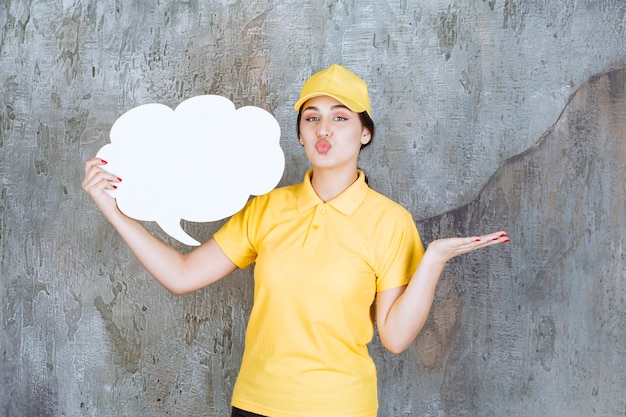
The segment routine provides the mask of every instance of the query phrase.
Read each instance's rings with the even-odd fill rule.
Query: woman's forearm
[[[382,342],[387,349],[394,353],[400,353],[407,349],[422,329],[428,317],[434,299],[436,287],[446,262],[446,260],[437,255],[432,251],[426,250],[421,262],[411,280],[402,293],[398,296],[389,309],[383,323],[378,323],[379,332]]]
[[[139,222],[120,213],[120,214],[108,219],[129,247],[138,260],[151,275],[169,291],[175,295],[185,294],[203,287],[220,279],[236,269],[235,265],[225,256],[215,241],[211,239],[188,254],[182,254],[160,240],[147,231]]]
[[[115,189],[122,180],[101,168],[107,162],[98,158],[93,158],[86,162],[85,175],[82,186],[105,217],[115,228],[145,269],[167,289],[174,294],[184,294],[203,287],[223,277],[237,268],[222,251],[215,241],[211,239],[186,255],[181,254],[152,235],[137,221],[123,214],[117,206],[115,199],[108,195],[106,191]]]
[[[149,233],[139,222],[120,213],[112,218],[108,219],[139,261],[150,274],[169,291],[175,294],[180,293],[179,285],[181,284],[184,271],[182,255]]]
[[[379,333],[381,340],[387,349],[395,353],[399,353],[407,349],[422,329],[427,319],[434,299],[436,287],[446,263],[454,257],[471,252],[475,250],[510,241],[504,230],[487,235],[459,238],[449,238],[434,240],[428,247],[408,286],[394,290],[384,291],[378,294],[377,303],[377,317]]]

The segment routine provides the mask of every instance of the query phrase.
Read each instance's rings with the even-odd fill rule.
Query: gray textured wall
[[[398,357],[385,352],[376,340],[371,349],[380,369],[381,416],[614,416],[626,414],[626,262],[624,255],[626,208],[626,3],[622,0],[297,1],[253,0],[192,1],[0,0],[0,250],[0,415],[13,416],[225,416],[241,356],[244,328],[252,297],[251,271],[239,271],[211,288],[175,299],[147,275],[80,189],[84,162],[108,141],[108,129],[120,114],[138,105],[156,101],[173,107],[188,97],[208,93],[224,95],[240,106],[250,104],[270,110],[281,123],[287,163],[283,184],[299,181],[308,165],[294,136],[292,105],[306,76],[334,61],[347,65],[369,81],[378,131],[377,142],[364,153],[361,163],[374,187],[406,206],[414,215],[425,241],[442,236],[473,234],[501,227],[510,232],[512,243],[454,260],[444,273],[427,327],[409,350]],[[193,236],[207,239],[220,224],[184,224]],[[156,226],[146,225],[164,239]]]

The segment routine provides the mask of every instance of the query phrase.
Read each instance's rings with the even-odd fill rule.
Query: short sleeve
[[[410,213],[406,212],[401,216],[397,216],[395,221],[388,225],[390,232],[385,247],[380,248],[383,254],[381,262],[381,267],[377,274],[377,292],[403,286],[409,283],[418,266],[424,254],[424,250],[422,242],[415,224]]]
[[[215,233],[213,237],[226,256],[236,265],[240,268],[245,269],[255,261],[257,254],[255,247],[251,239],[251,227],[255,224],[253,219],[255,203],[253,199],[246,204],[243,209],[234,215]]]

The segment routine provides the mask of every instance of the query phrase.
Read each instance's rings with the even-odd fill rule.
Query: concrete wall
[[[477,233],[505,228],[513,242],[453,261],[446,269],[426,328],[406,354],[392,356],[375,341],[370,348],[380,370],[380,416],[610,416],[626,414],[626,262],[624,255],[626,177],[626,3],[622,0],[301,1],[257,0],[186,1],[0,0],[0,274],[0,416],[225,416],[242,351],[243,334],[252,294],[250,271],[241,271],[209,288],[184,297],[173,298],[146,274],[80,188],[84,162],[108,141],[108,130],[120,114],[140,104],[157,101],[174,107],[186,98],[205,93],[225,95],[238,106],[251,104],[270,110],[281,123],[287,166],[282,184],[298,182],[308,166],[295,137],[293,104],[307,75],[333,62],[343,63],[369,81],[378,133],[375,143],[363,153],[361,163],[375,188],[406,206],[413,213],[425,243],[436,237]],[[208,238],[220,225],[184,224],[193,237]],[[148,228],[183,251],[153,225]]]

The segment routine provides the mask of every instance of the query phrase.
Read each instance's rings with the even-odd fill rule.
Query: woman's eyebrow
[[[339,105],[335,105],[331,106],[331,110],[344,109],[350,111],[350,110],[347,106],[342,104],[337,104]],[[318,107],[312,106],[308,106],[302,110],[303,112],[309,110],[316,111],[320,111]]]

